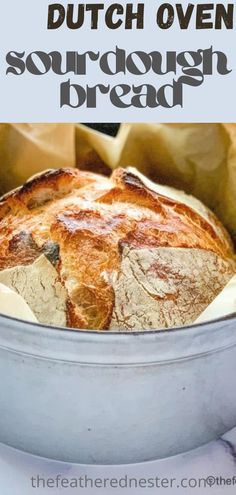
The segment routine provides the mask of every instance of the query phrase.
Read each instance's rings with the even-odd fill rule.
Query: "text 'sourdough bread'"
[[[110,178],[74,169],[49,170],[31,179],[23,186],[5,196],[0,202],[0,281],[20,293],[42,323],[86,329],[125,331],[149,330],[187,324],[193,322],[224,287],[235,272],[234,252],[228,234],[212,213],[194,198],[174,189],[152,183],[134,170],[117,169]]]

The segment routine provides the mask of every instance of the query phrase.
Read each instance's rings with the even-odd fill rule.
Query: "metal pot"
[[[51,328],[0,316],[0,441],[11,446],[42,456],[70,462],[105,464],[134,463],[168,456],[191,449],[218,437],[236,425],[236,316],[205,324],[177,329],[142,333],[124,333],[92,332]]]

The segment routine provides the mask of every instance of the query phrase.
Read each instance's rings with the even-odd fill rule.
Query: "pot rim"
[[[37,323],[33,323],[0,314],[0,350],[5,350],[9,352],[40,359],[44,359],[52,361],[67,362],[88,365],[132,366],[170,363],[176,361],[197,358],[236,346],[236,313],[224,317],[198,324],[192,324],[188,326],[148,331],[116,332],[74,329],[70,328],[49,326]]]
[[[86,330],[70,327],[62,327],[45,324],[36,322],[32,322],[11,316],[6,315],[0,312],[0,324],[2,320],[8,320],[13,321],[17,323],[23,323],[29,326],[36,326],[42,329],[49,329],[55,331],[70,333],[71,332],[78,334],[103,335],[140,335],[168,333],[176,333],[185,329],[192,329],[196,327],[202,327],[214,323],[231,320],[236,322],[236,312],[231,313],[225,316],[220,317],[210,320],[198,323],[193,323],[188,325],[175,327],[163,328],[155,330],[143,330],[127,331],[123,330],[119,331],[99,330]]]

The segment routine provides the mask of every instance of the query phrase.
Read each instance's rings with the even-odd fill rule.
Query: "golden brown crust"
[[[140,178],[126,170],[119,169],[115,171],[110,179],[95,174],[74,169],[59,169],[46,172],[33,178],[20,188],[5,196],[0,202],[0,270],[19,265],[30,265],[39,255],[44,254],[53,262],[51,258],[58,254],[54,264],[68,292],[67,313],[67,325],[78,328],[109,329],[114,313],[115,303],[114,278],[120,269],[123,249],[126,245],[134,249],[181,248],[194,249],[208,251],[225,260],[229,267],[229,276],[233,269],[233,250],[229,237],[214,215],[208,212],[209,222],[192,208],[184,203],[158,193],[147,187]]]

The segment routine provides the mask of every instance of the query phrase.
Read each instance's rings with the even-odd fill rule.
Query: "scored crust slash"
[[[147,330],[165,328],[192,323],[219,293],[236,271],[233,249],[229,236],[216,217],[196,199],[172,188],[152,183],[134,169],[117,169],[110,178],[74,169],[50,170],[32,178],[21,187],[2,198],[0,205],[0,282],[15,290],[22,295],[40,322],[52,325],[85,329],[120,331]]]

